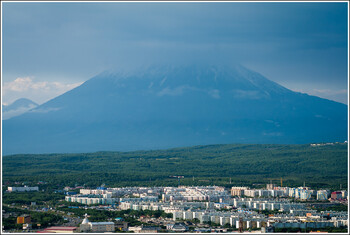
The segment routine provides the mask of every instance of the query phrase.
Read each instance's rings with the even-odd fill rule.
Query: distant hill
[[[340,183],[346,189],[348,176],[347,171],[348,164],[347,149],[348,145],[344,143],[319,146],[303,145],[263,145],[241,144],[196,146],[184,148],[161,150],[126,152],[106,152],[63,154],[21,155],[3,156],[3,182],[30,182],[35,184],[39,181],[44,181],[55,186],[59,184],[61,188],[65,186],[84,185],[88,187],[95,187],[105,183],[107,187],[120,186],[131,186],[135,185],[144,186],[173,186],[178,184],[178,179],[169,176],[184,176],[179,183],[190,185],[216,185],[233,186],[259,184],[265,184],[271,181],[279,185],[282,176],[284,186],[301,186],[305,180],[306,185],[314,188],[327,187],[339,188]]]
[[[347,105],[313,96],[292,91],[269,80],[260,74],[238,65],[230,66],[189,65],[187,66],[155,66],[128,72],[105,72],[87,81],[80,86],[37,107],[26,113],[3,122],[3,154],[25,153],[80,152],[105,151],[123,151],[147,149],[161,149],[174,147],[209,144],[244,143],[273,143],[296,144],[316,142],[344,142],[347,138]]]
[[[5,120],[15,116],[18,116],[38,106],[39,105],[29,99],[23,98],[19,98],[21,99],[18,99],[11,104],[7,105],[2,105],[2,119]]]

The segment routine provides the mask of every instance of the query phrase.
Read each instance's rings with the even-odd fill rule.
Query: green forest
[[[33,228],[38,228],[38,223],[42,228],[59,223],[63,223],[64,220],[62,216],[59,215],[52,212],[40,212],[30,211],[31,219],[32,225],[33,223]],[[10,216],[12,217],[4,218],[3,216],[3,223],[4,229],[8,230],[11,229],[20,229],[22,228],[22,224],[17,224],[16,221],[17,217],[15,216]],[[24,214],[28,214],[28,211],[16,208],[11,208],[3,205],[2,209],[7,212],[14,212],[20,215]]]
[[[281,177],[283,181],[283,186],[299,186],[304,185],[315,188],[323,188],[338,189],[341,183],[343,188],[347,188],[348,144],[338,143],[333,145],[313,146],[308,145],[248,144],[210,145],[162,150],[124,152],[107,152],[60,154],[28,154],[8,155],[3,157],[3,186],[12,186],[16,182],[25,182],[28,186],[35,185],[40,181],[48,182],[39,189],[47,187],[59,188],[63,186],[76,186],[95,187],[103,184],[107,187],[134,186],[163,186],[192,185],[220,185],[228,187],[232,186],[247,185],[253,187],[261,187],[271,181],[279,186]],[[171,176],[185,176],[180,179]]]

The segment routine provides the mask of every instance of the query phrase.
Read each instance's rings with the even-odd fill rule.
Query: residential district
[[[12,210],[19,204],[13,203],[2,209],[2,218],[16,217],[17,230],[3,227],[3,232],[75,233],[120,232],[148,233],[185,232],[195,233],[208,232],[237,232],[262,233],[285,232],[331,232],[337,231],[348,232],[348,195],[346,190],[333,191],[325,190],[314,190],[305,186],[296,188],[277,186],[271,183],[260,189],[251,189],[247,187],[236,187],[228,188],[217,186],[189,186],[167,187],[133,187],[111,188],[100,187],[93,189],[89,189],[81,187],[66,187],[59,192],[65,194],[65,199],[55,207],[38,207],[34,201],[28,206],[22,206],[21,211]],[[65,221],[45,227],[33,223],[31,214],[42,211],[55,213],[64,216]],[[39,187],[8,187],[6,194],[18,192],[40,192]],[[103,222],[98,213],[109,215]],[[340,207],[347,208],[342,210],[332,210]],[[114,213],[119,213],[120,217],[113,217]]]

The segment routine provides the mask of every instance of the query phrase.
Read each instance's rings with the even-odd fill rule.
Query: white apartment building
[[[259,196],[259,192],[258,191],[253,189],[248,189],[250,190],[244,190],[244,195],[250,197],[258,197]]]
[[[32,187],[25,186],[23,187],[8,187],[8,191],[11,192],[24,192],[35,191],[39,191],[39,190],[38,186]]]

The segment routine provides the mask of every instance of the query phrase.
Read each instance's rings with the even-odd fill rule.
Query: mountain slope
[[[16,116],[20,115],[38,106],[39,105],[29,99],[23,98],[19,98],[21,99],[18,99],[11,104],[2,106],[2,119],[5,120],[10,118]]]
[[[80,86],[22,115],[3,122],[3,146],[5,154],[18,153],[72,152],[108,150],[116,150],[121,151],[141,149],[153,149],[204,144],[243,143],[302,143],[327,141],[344,141],[347,137],[347,105],[291,91],[242,66],[197,66],[174,67],[170,66],[153,67],[133,72],[105,72],[89,80]]]

